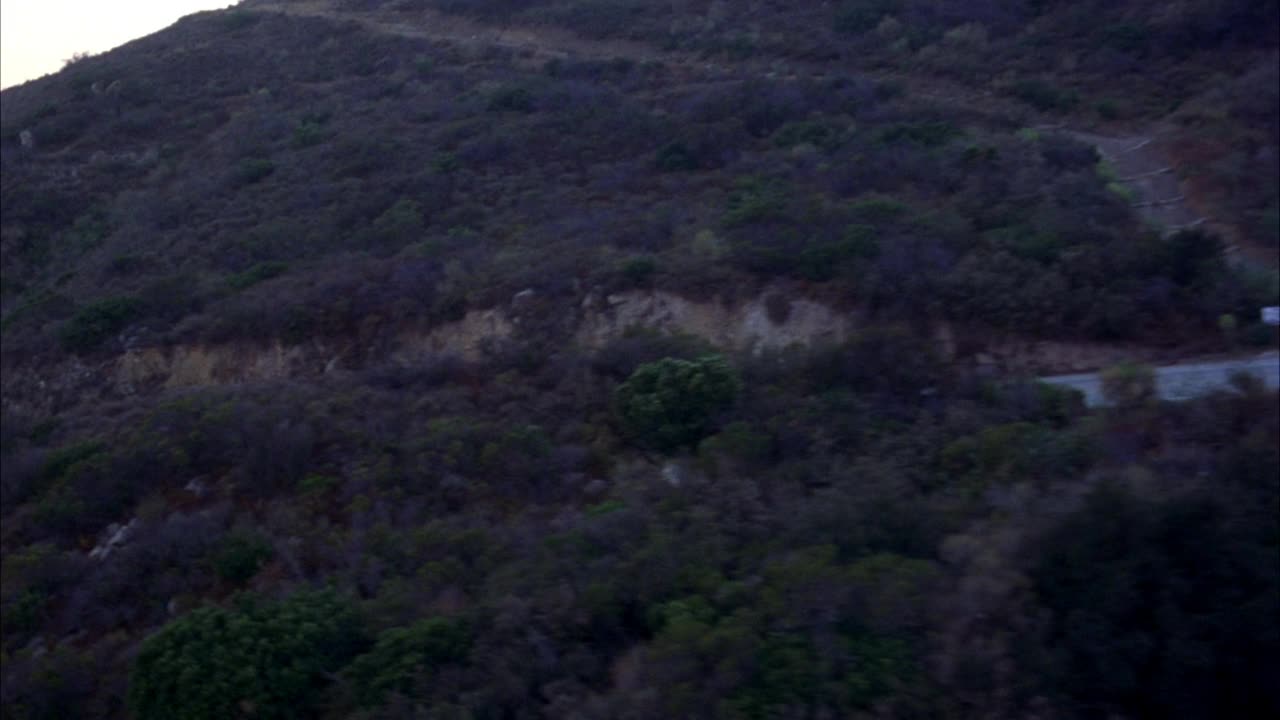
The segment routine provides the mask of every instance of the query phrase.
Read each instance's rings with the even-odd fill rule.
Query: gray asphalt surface
[[[1232,377],[1238,373],[1244,373],[1258,378],[1270,389],[1280,388],[1280,353],[1270,352],[1250,358],[1226,361],[1182,364],[1154,368],[1157,393],[1162,400],[1181,401],[1208,394],[1216,390],[1229,388]],[[1078,374],[1047,376],[1039,379],[1043,382],[1074,389],[1083,393],[1086,405],[1093,407],[1107,404],[1103,395],[1100,373],[1082,373]]]

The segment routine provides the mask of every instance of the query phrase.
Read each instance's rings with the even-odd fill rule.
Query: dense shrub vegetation
[[[207,391],[180,401],[140,404],[84,442],[73,427],[36,435],[20,416],[5,421],[5,547],[1,601],[5,620],[5,705],[19,717],[120,713],[127,673],[131,713],[166,717],[180,697],[190,717],[234,716],[250,706],[263,717],[411,717],[415,706],[487,718],[520,712],[532,717],[761,717],[813,712],[965,715],[970,707],[1005,716],[1047,703],[1064,717],[1179,712],[1206,717],[1278,706],[1270,678],[1280,640],[1269,630],[1279,579],[1274,562],[1280,421],[1274,396],[1247,385],[1185,406],[1140,399],[1091,415],[1060,391],[958,375],[913,350],[909,333],[887,330],[831,350],[741,361],[737,403],[714,402],[718,422],[680,440],[684,450],[654,466],[630,453],[631,431],[614,423],[615,392],[649,374],[708,379],[729,371],[722,360],[640,363],[618,375],[607,361],[563,351],[536,364],[456,366],[451,377],[353,378],[336,386]],[[135,516],[125,542],[105,557],[87,558],[78,537]],[[76,628],[92,640],[44,655],[33,650]],[[132,663],[116,659],[145,633],[159,629]],[[75,515],[47,516],[56,498],[75,499]],[[244,586],[281,596],[217,599]],[[339,587],[339,595],[310,593],[316,582]],[[706,397],[694,393],[675,396],[696,409]],[[1141,386],[1141,372],[1123,371],[1128,386]],[[282,426],[284,418],[305,419],[308,429]]]
[[[266,718],[300,718],[314,715],[317,689],[324,684],[324,676],[345,664],[357,652],[360,633],[353,613],[333,596],[296,594],[282,603],[265,605],[252,598],[243,596],[232,609],[200,608],[174,622],[144,642],[138,656],[130,689],[130,706],[139,718],[173,718],[177,720],[209,720],[247,715]]]
[[[1149,367],[1122,363],[1102,375],[1110,407],[1088,410],[1077,394],[1020,378],[986,355],[999,342],[1141,354],[1256,351],[1277,340],[1256,311],[1280,301],[1275,264],[1241,262],[1233,247],[1276,246],[1276,2],[869,0],[823,3],[602,0],[336,0],[346,19],[276,14],[255,1],[199,16],[5,93],[0,116],[0,358],[4,395],[0,440],[0,700],[4,718],[621,719],[1259,717],[1279,716],[1280,403],[1252,380],[1187,403],[1161,402]],[[648,327],[618,328],[586,342],[586,319],[615,318],[661,293],[704,302],[712,325],[755,297],[759,327],[807,323],[810,299],[848,323],[828,341],[748,353]],[[1186,188],[1215,217],[1198,227],[1150,228],[1136,215],[1134,185],[1068,127],[1123,135],[1161,126]],[[374,30],[428,26],[465,34],[451,40]]]
[[[1240,282],[1233,272],[1205,264],[1181,265],[1170,287],[1166,259],[1090,148],[1062,133],[1018,131],[1037,120],[1032,109],[966,100],[964,85],[941,96],[857,71],[886,62],[865,59],[787,78],[763,74],[750,62],[686,83],[678,63],[558,59],[534,66],[507,55],[473,55],[444,43],[364,32],[354,25],[249,13],[256,22],[230,26],[200,15],[126,53],[89,57],[42,86],[9,93],[5,120],[3,328],[6,354],[115,349],[122,330],[145,327],[145,342],[348,333],[379,318],[409,313],[438,322],[531,288],[567,300],[564,288],[612,284],[619,254],[645,253],[655,270],[633,265],[625,277],[649,286],[701,293],[783,278],[804,279],[889,319],[941,319],[1041,336],[1166,341],[1212,331],[1223,313],[1253,322],[1258,305],[1276,303],[1274,282]],[[995,66],[1032,46],[1070,54],[1091,41],[1145,54],[1161,62],[1187,68],[1178,98],[1202,91],[1196,70],[1222,56],[1227,64],[1268,39],[1239,32],[1234,15],[1267,17],[1265,8],[1187,10],[1189,18],[1229,27],[1198,55],[1169,56],[1150,23],[1102,24],[1072,36],[1062,28],[1082,21],[1077,6],[1029,5],[998,13],[954,2],[941,9],[897,2],[842,5],[830,42],[838,56],[867,17],[877,38],[888,16],[914,33],[917,60],[896,60],[903,68],[968,47]],[[1212,164],[1192,158],[1186,169],[1257,243],[1274,243],[1276,126],[1265,73],[1255,72],[1211,93],[1230,95],[1227,117],[1207,115],[1208,96],[1179,116],[1185,128],[1206,130],[1178,147],[1201,159],[1225,142],[1235,149]],[[1049,113],[1089,103],[1094,74],[1081,67],[1079,88],[1057,89],[1061,77],[1024,76],[1014,63],[1008,92]],[[442,4],[448,11],[573,25],[582,4]],[[813,10],[777,19],[774,39],[758,42],[770,57],[804,53],[781,40],[802,29],[815,39]],[[628,32],[644,40],[671,29],[646,4],[634,4]],[[259,62],[264,42],[281,55],[245,86],[236,68]],[[708,270],[705,233],[722,236],[730,265]],[[670,41],[695,47],[737,24],[725,21]],[[57,157],[107,157],[84,166],[71,183]],[[158,147],[136,131],[149,126],[166,128]],[[995,30],[1018,29],[1029,37],[993,41]],[[1124,89],[1125,96],[1146,103],[1154,91]],[[205,81],[198,92],[185,80],[197,67]],[[21,130],[36,138],[31,151],[17,146]],[[121,83],[118,95],[94,94],[112,81]],[[83,128],[74,135],[58,129],[70,118]],[[285,267],[326,280],[303,282]]]
[[[616,400],[619,415],[624,428],[641,443],[663,450],[672,450],[695,444],[707,434],[716,415],[729,407],[738,395],[740,383],[734,371],[722,357],[705,356],[692,361],[670,358],[642,365],[617,389]]]

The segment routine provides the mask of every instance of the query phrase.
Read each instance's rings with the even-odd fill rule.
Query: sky
[[[60,70],[66,60],[76,53],[86,52],[96,54],[167,27],[183,16],[202,10],[221,8],[234,4],[234,0],[0,0],[0,88],[6,88]]]

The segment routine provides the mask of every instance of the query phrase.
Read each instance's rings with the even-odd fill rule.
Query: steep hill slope
[[[828,3],[602,0],[250,0],[205,14],[0,95],[0,614],[0,705],[6,718],[533,718],[1032,717],[1233,717],[1280,706],[1275,687],[1280,416],[1274,392],[1246,378],[1194,402],[1165,404],[1141,366],[1105,374],[1106,410],[1025,377],[1193,356],[1254,354],[1277,343],[1256,309],[1275,303],[1276,2],[1005,2],[886,0]]]
[[[355,333],[398,317],[438,324],[533,288],[568,315],[588,291],[643,283],[702,296],[785,277],[807,285],[806,297],[891,318],[977,325],[1044,337],[1192,339],[1225,312],[1250,318],[1266,289],[1242,290],[1233,278],[1180,272],[1174,287],[1152,287],[1169,263],[1199,263],[1146,248],[1124,192],[1111,193],[1090,149],[1054,133],[1014,132],[1036,118],[960,85],[918,82],[808,61],[767,74],[767,59],[705,63],[642,45],[568,38],[562,31],[501,30],[483,38],[479,27],[396,10],[351,15],[313,1],[193,18],[164,34],[70,69],[42,90],[19,88],[6,101],[5,358],[144,345]],[[996,266],[1005,285],[990,283],[983,273]],[[273,48],[273,62],[258,65],[262,45]]]

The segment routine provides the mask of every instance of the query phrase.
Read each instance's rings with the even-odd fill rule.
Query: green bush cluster
[[[728,198],[727,207],[722,220],[723,225],[728,228],[747,226],[759,223],[778,221],[786,219],[788,202],[787,189],[781,181],[757,177],[751,177],[738,180]]]
[[[951,123],[946,121],[924,121],[926,122],[897,123],[884,128],[878,134],[879,141],[886,144],[898,142],[911,142],[927,147],[936,147],[944,145],[961,134],[960,130]]]
[[[242,585],[254,576],[274,553],[268,539],[257,533],[246,531],[237,531],[228,535],[223,541],[213,557],[213,568],[221,579],[233,585]]]
[[[416,682],[430,682],[429,673],[441,665],[464,661],[471,646],[471,631],[463,621],[442,617],[432,617],[406,627],[390,629],[380,634],[371,650],[355,659],[343,673],[350,681],[358,704],[368,707],[378,705],[385,701],[389,693],[411,693]]]
[[[773,141],[776,146],[783,148],[791,148],[801,145],[808,144],[825,151],[834,151],[842,144],[845,138],[841,129],[832,123],[814,120],[787,122],[774,133]]]
[[[135,662],[128,695],[130,709],[138,720],[222,720],[245,717],[279,720],[314,717],[320,693],[333,675],[361,650],[362,635],[358,619],[350,604],[332,592],[299,592],[282,601],[272,601],[241,595],[230,608],[210,607],[198,609],[169,624],[144,642]]]
[[[619,271],[631,284],[640,285],[650,280],[657,270],[657,262],[652,256],[642,255],[632,257],[625,260],[619,265]]]
[[[243,290],[262,282],[280,275],[288,269],[288,264],[280,261],[269,261],[256,264],[242,272],[230,275],[226,279],[227,286],[235,290]]]
[[[236,168],[235,177],[236,182],[241,185],[248,185],[256,183],[264,179],[274,173],[276,169],[275,163],[266,158],[246,158],[240,162]]]
[[[1067,111],[1079,103],[1079,95],[1074,91],[1060,88],[1050,81],[1039,79],[1031,78],[1017,81],[1010,88],[1010,93],[1015,97],[1042,111]]]
[[[517,86],[508,86],[496,90],[489,96],[488,109],[494,112],[508,112],[529,113],[534,109],[533,96],[528,88]]]
[[[643,445],[664,451],[670,451],[693,445],[708,434],[716,415],[731,406],[741,389],[741,382],[736,372],[722,356],[706,355],[691,361],[669,358],[642,365],[616,390],[615,401],[618,415],[625,431]]]
[[[833,26],[836,32],[851,35],[860,35],[873,29],[887,16],[891,16],[899,10],[902,0],[847,0],[838,6],[833,21]]]
[[[100,300],[79,310],[59,331],[59,339],[66,350],[79,353],[93,350],[140,316],[142,311],[142,304],[138,298],[127,296],[120,296]]]
[[[294,147],[299,149],[311,147],[322,143],[327,137],[327,133],[324,129],[323,124],[314,120],[303,120],[294,130],[292,138],[292,143]]]
[[[358,238],[359,244],[370,247],[400,247],[422,239],[425,226],[421,204],[412,199],[408,198],[401,198],[376,217],[370,226],[361,231]]]
[[[655,164],[658,169],[666,172],[693,171],[699,169],[701,163],[697,154],[688,144],[681,141],[673,141],[663,145],[655,154]]]
[[[823,241],[815,240],[807,243],[796,260],[795,269],[800,276],[813,281],[827,281],[837,278],[852,265],[875,257],[879,252],[879,242],[875,229],[868,225],[850,224],[838,238]]]

